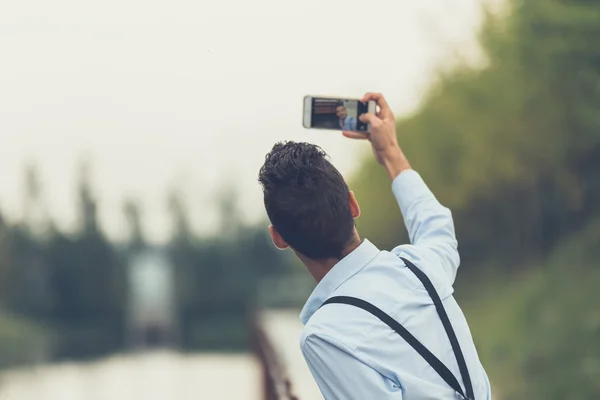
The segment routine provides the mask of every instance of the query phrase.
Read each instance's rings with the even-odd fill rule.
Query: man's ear
[[[357,219],[360,215],[361,213],[360,208],[356,199],[353,191],[349,191],[349,199],[351,214],[354,219]]]
[[[281,250],[286,250],[289,246],[277,231],[273,225],[269,225],[269,230],[273,243],[275,247]]]

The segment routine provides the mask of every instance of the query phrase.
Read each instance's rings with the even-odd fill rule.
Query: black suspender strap
[[[372,314],[386,324],[397,333],[426,360],[430,365],[440,376],[444,381],[464,398],[466,398],[462,389],[456,378],[448,368],[416,338],[410,333],[399,323],[382,310],[370,303],[358,298],[343,296],[337,296],[329,298],[322,305],[331,304],[345,304],[354,306],[362,309]]]
[[[440,298],[432,283],[425,273],[405,258],[400,257],[405,264],[417,277],[422,283],[432,299],[434,303],[439,316],[441,320],[450,342],[453,349],[466,391],[467,398],[475,400],[472,384],[464,356],[454,330]]]
[[[471,400],[475,400],[472,385],[464,357],[461,350],[456,336],[440,298],[429,278],[424,273],[408,260],[401,258],[407,266],[417,277],[421,281],[431,297],[450,341],[466,388],[466,397],[461,386],[456,378],[448,368],[415,337],[399,323],[386,313],[369,302],[354,297],[344,296],[338,296],[332,297],[325,301],[321,307],[327,304],[345,304],[354,306],[362,309],[370,313],[379,319],[397,333],[426,360],[429,364],[440,376],[444,381],[464,398]]]

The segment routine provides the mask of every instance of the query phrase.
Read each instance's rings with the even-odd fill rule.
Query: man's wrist
[[[381,157],[382,163],[392,181],[399,175],[403,172],[411,169],[410,163],[408,161],[402,151],[399,147],[395,147],[384,153],[383,153]]]

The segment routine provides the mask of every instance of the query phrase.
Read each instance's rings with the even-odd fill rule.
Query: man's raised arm
[[[391,109],[382,95],[377,93],[368,93],[361,101],[376,101],[380,109],[376,115],[368,113],[359,117],[362,121],[370,124],[371,132],[367,135],[355,132],[343,132],[346,137],[362,139],[368,139],[371,143],[374,155],[379,163],[384,167],[392,181],[392,189],[401,209],[411,242],[414,245],[427,250],[439,257],[450,283],[454,282],[460,261],[451,212],[440,204],[416,171],[412,170],[410,165],[398,144],[396,132],[395,119]]]

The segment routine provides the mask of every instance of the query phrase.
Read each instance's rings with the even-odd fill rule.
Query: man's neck
[[[321,260],[316,260],[308,259],[304,257],[300,257],[302,261],[307,268],[309,272],[313,277],[318,284],[332,268],[342,259],[351,253],[357,248],[359,247],[362,241],[356,232],[353,240],[344,250],[341,255],[341,258],[332,258]]]

